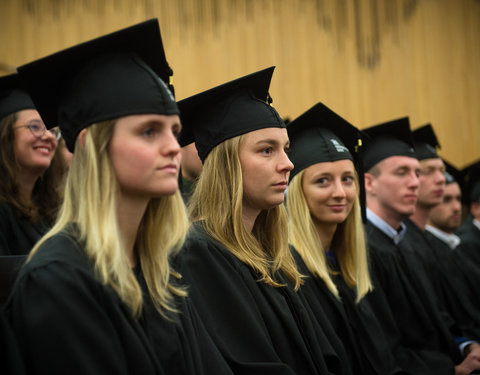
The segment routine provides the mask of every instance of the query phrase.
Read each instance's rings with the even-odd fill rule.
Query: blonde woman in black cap
[[[388,347],[384,334],[365,296],[373,289],[368,268],[366,245],[361,210],[365,209],[360,189],[363,179],[360,156],[363,135],[360,131],[320,102],[289,124],[288,131],[291,142],[291,159],[295,166],[291,174],[287,197],[289,240],[293,247],[298,266],[302,273],[308,276],[301,288],[312,310],[325,313],[345,347],[348,356],[346,360],[350,363],[356,374],[397,374],[402,373]]]
[[[31,99],[25,90],[18,75],[14,74],[0,78],[0,173],[2,177],[0,183],[0,255],[26,255],[54,221],[62,196],[61,192],[63,172],[61,156],[56,156],[57,142],[60,134],[57,128],[47,130]]]
[[[273,68],[268,68],[214,88],[179,102],[185,132],[181,136],[181,144],[186,145],[194,141],[203,165],[203,170],[190,201],[189,210],[193,223],[184,247],[177,260],[182,274],[189,284],[189,294],[209,332],[236,374],[314,374],[349,373],[348,366],[340,362],[336,349],[343,350],[331,327],[325,332],[316,322],[296,291],[302,283],[302,276],[298,271],[288,247],[286,214],[283,202],[289,174],[293,167],[288,157],[289,141],[285,125],[274,108],[268,104],[268,92]],[[329,333],[333,337],[334,343],[328,340]]]
[[[188,222],[177,182],[180,159],[180,147],[176,138],[181,129],[177,106],[165,82],[171,73],[165,58],[157,20],[151,20],[71,48],[19,68],[37,107],[48,127],[59,124],[68,147],[74,154],[66,184],[65,200],[56,223],[33,250],[28,261],[21,271],[6,310],[19,343],[28,373],[71,374],[156,374],[229,373],[205,332],[185,299],[186,292],[171,276],[176,274],[169,266],[169,257],[183,242]]]

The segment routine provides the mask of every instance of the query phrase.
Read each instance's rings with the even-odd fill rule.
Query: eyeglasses
[[[47,130],[47,129],[43,123],[37,121],[33,121],[28,124],[18,126],[13,129],[16,129],[26,127],[30,129],[31,133],[36,137],[38,138],[42,138],[45,134]],[[54,127],[54,128],[48,130],[58,141],[61,137],[61,133],[59,128],[58,127]]]

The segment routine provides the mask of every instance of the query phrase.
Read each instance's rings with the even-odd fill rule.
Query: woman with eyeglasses
[[[64,168],[60,157],[55,155],[60,135],[58,129],[47,130],[41,118],[28,94],[23,88],[18,75],[14,74],[0,78],[0,232],[0,255],[27,255],[35,243],[54,221],[61,199],[62,177]]]

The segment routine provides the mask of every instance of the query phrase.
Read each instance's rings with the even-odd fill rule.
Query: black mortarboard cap
[[[362,210],[362,214],[365,219],[365,195],[363,179],[363,166],[361,154],[364,135],[361,131],[330,109],[322,103],[317,103],[311,108],[296,119],[289,123],[287,128],[290,141],[290,152],[289,156],[295,168],[290,172],[290,180],[297,174],[304,169],[312,165],[322,162],[330,162],[348,159],[354,163],[359,179],[360,190],[359,194]]]
[[[226,140],[259,129],[273,127],[285,128],[286,126],[277,112],[270,104],[271,99],[268,93],[274,66],[237,79],[184,99],[178,102],[183,129],[179,139],[181,146],[186,146],[194,141],[200,158],[203,162],[211,150],[216,146]]]
[[[26,109],[35,109],[35,106],[30,96],[26,91],[24,86],[18,74],[11,74],[11,75],[0,77],[0,119],[2,119],[8,115],[15,112]]]
[[[295,168],[290,172],[290,180],[298,173],[304,169],[314,164],[321,162],[329,162],[346,159],[354,161],[353,155],[357,154],[362,142],[362,137],[359,130],[330,109],[322,103],[318,103],[290,123],[287,128],[290,141],[290,152],[289,156]]]
[[[379,162],[391,156],[407,156],[416,158],[414,151],[411,135],[410,125],[408,116],[373,126],[363,130],[370,138],[365,144],[364,155],[363,153],[365,171],[367,171]]]
[[[17,68],[43,120],[48,128],[59,125],[69,150],[73,151],[76,138],[80,131],[91,124],[134,114],[179,114],[178,108],[171,92],[166,86],[172,73],[165,57],[158,21],[152,19],[64,50]]]
[[[423,126],[412,131],[412,138],[416,156],[418,160],[421,160],[433,158],[439,158],[437,152],[437,148],[441,148],[438,140],[431,124],[427,124]]]
[[[463,195],[465,203],[480,202],[480,160],[473,163],[466,167],[462,170],[463,176]]]
[[[446,172],[445,170],[446,185],[451,183],[456,182],[460,185],[462,185],[463,179],[463,173],[457,168],[452,164],[444,159],[442,159],[445,165]]]

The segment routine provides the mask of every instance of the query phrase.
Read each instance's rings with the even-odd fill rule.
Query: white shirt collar
[[[473,219],[473,225],[476,226],[480,231],[480,221],[476,220],[478,219]]]
[[[399,243],[405,235],[407,229],[404,223],[400,223],[400,228],[397,230],[392,227],[382,219],[374,213],[374,212],[367,208],[367,219],[374,225],[383,232],[390,238],[391,238],[396,246]]]
[[[426,231],[430,232],[433,235],[447,244],[452,250],[456,248],[460,243],[461,242],[460,237],[452,233],[452,234],[447,233],[439,229],[429,225],[426,225]]]

